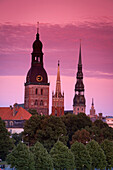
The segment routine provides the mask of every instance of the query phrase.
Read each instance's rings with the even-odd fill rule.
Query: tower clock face
[[[44,79],[43,78],[41,75],[38,75],[36,78],[37,81],[40,82]]]

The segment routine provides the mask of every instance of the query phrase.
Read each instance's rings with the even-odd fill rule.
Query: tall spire
[[[92,97],[92,106],[94,106],[94,99]]]
[[[58,59],[58,67],[57,74],[56,87],[56,93],[54,93],[58,96],[61,95],[61,88],[60,75],[60,63]]]
[[[81,41],[80,39],[80,44],[79,57],[79,63],[77,64],[81,65],[82,64],[81,53]]]
[[[37,22],[37,32],[39,35],[39,22]]]

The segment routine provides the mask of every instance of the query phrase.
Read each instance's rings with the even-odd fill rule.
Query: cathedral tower
[[[77,114],[76,115],[82,112],[85,113],[85,109],[86,105],[85,106],[86,101],[85,103],[84,89],[83,78],[82,65],[81,50],[81,44],[80,44],[79,59],[78,63],[78,67],[77,76],[76,75],[77,80],[75,86],[75,95],[73,101],[73,114]]]
[[[60,65],[58,60],[58,66],[57,77],[56,84],[56,88],[55,95],[53,91],[52,96],[52,115],[59,116],[65,115],[64,114],[64,94],[65,93],[61,94],[61,88],[60,73],[60,67],[59,69]]]
[[[38,28],[37,30],[36,39],[33,44],[33,52],[31,53],[32,57],[31,67],[27,74],[25,86],[25,92],[24,105],[25,109],[29,110],[30,109],[35,109],[40,114],[48,115],[49,113],[49,88],[48,77],[43,65],[43,56],[42,47],[43,47],[42,43],[39,39],[39,37]]]

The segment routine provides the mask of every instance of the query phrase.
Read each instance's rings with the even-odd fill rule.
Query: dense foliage
[[[24,144],[20,142],[16,147],[15,146],[11,153],[7,156],[7,163],[11,165],[11,167],[14,167],[18,170],[35,170],[34,163],[34,159],[33,155],[30,151],[28,147]]]
[[[81,170],[85,168],[85,169],[90,170],[91,170],[91,158],[88,151],[87,150],[84,144],[77,142],[76,141],[73,145],[72,143],[71,150],[74,155],[74,159],[75,165],[77,170]]]
[[[74,170],[74,156],[71,151],[72,150],[68,149],[69,148],[62,143],[63,142],[57,141],[53,147],[50,152],[50,154],[52,158],[53,163],[55,170],[60,170],[60,169],[64,170],[62,169],[70,170]]]
[[[101,145],[102,148],[106,156],[107,165],[106,168],[109,169],[107,168],[111,169],[113,166],[113,141],[111,141],[107,139],[103,141]]]
[[[87,149],[92,160],[92,170],[96,168],[99,169],[104,169],[106,166],[106,157],[104,153],[104,152],[100,146],[96,141],[93,140],[89,142],[86,146]]]
[[[13,144],[13,140],[10,138],[10,134],[7,129],[6,130],[5,124],[3,120],[2,121],[0,117],[0,159],[5,160],[6,156],[8,153],[11,148],[12,150]]]
[[[34,156],[35,166],[35,170],[53,170],[53,165],[52,160],[46,149],[45,149],[41,143],[37,142],[32,148],[31,146],[31,150]]]

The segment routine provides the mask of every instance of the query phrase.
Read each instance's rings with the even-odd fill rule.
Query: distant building
[[[113,128],[113,116],[107,116],[106,118],[106,122],[108,125],[108,126]]]
[[[88,115],[93,122],[98,119],[98,117],[96,113],[95,114],[94,102],[92,98],[92,103],[90,111],[90,114]],[[101,119],[101,118],[100,117],[100,119]]]
[[[73,101],[73,114],[77,114],[76,115],[82,112],[85,113],[86,103],[84,94],[84,90],[83,77],[82,66],[81,51],[81,46],[80,44],[79,58],[78,67],[77,78],[76,76],[77,80],[77,81],[75,85],[75,95]]]
[[[60,116],[64,115],[64,93],[61,93],[61,88],[60,73],[60,67],[59,69],[60,65],[58,60],[58,67],[57,76],[56,85],[56,89],[55,94],[53,91],[52,96],[52,115],[56,116]]]
[[[43,56],[42,47],[43,47],[42,43],[39,39],[39,34],[37,30],[36,39],[33,44],[33,48],[32,57],[31,67],[27,74],[25,86],[25,91],[24,106],[26,110],[33,109],[35,109],[38,113],[39,114],[44,115],[48,115],[49,113],[49,88],[48,77],[47,73],[44,68],[43,63]]]
[[[16,102],[13,106],[12,108],[12,106],[8,107],[0,107],[0,115],[1,119],[5,122],[6,126],[6,128],[7,128],[9,132],[14,133],[21,133],[23,130],[24,125],[25,121],[29,119],[32,115],[27,111],[24,108],[20,107]]]

